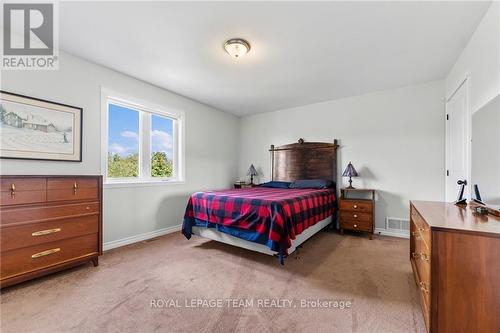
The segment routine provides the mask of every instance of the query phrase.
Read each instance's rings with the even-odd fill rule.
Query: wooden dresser
[[[0,176],[0,223],[1,257],[0,286],[4,287],[90,261],[98,266],[98,257],[102,252],[102,176]]]
[[[343,234],[344,230],[349,230],[366,232],[370,233],[370,239],[372,239],[374,229],[375,189],[341,189],[340,203],[339,207],[340,215],[340,233]]]
[[[460,207],[450,203],[412,201],[410,211],[411,222],[410,259],[420,296],[425,321],[428,332],[500,332],[500,218],[489,215],[475,215],[469,207]]]

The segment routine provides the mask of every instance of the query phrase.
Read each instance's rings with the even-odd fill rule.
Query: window
[[[110,103],[108,105],[108,135],[107,178],[118,178],[139,177],[139,111]]]
[[[114,94],[103,92],[103,171],[106,183],[111,184],[170,182],[183,180],[182,163],[182,151],[183,113],[171,111],[128,98],[124,98]]]
[[[173,173],[173,125],[174,121],[173,119],[156,115],[151,115],[151,177],[172,177]]]

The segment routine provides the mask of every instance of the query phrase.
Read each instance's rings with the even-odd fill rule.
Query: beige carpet
[[[84,266],[9,288],[2,292],[1,307],[1,332],[191,332],[424,332],[424,325],[408,258],[408,240],[378,236],[371,241],[365,236],[320,232],[304,244],[299,254],[288,258],[284,267],[280,266],[276,258],[195,237],[189,242],[178,233],[107,252],[100,258],[100,267]],[[319,308],[303,307],[303,300],[314,301],[318,299],[328,301],[329,307]],[[351,308],[340,309],[335,301],[351,300]],[[223,306],[218,308],[205,308],[209,305]],[[156,302],[157,308],[151,306],[152,299]],[[228,306],[231,300],[237,304]]]

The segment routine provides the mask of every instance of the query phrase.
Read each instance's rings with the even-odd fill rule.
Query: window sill
[[[103,184],[103,188],[123,188],[138,187],[161,186],[178,185],[186,183],[184,180],[138,180],[136,181],[108,181]]]

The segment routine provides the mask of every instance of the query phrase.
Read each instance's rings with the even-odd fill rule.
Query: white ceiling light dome
[[[235,38],[227,40],[224,44],[224,48],[228,54],[234,58],[240,58],[247,54],[250,50],[251,47],[248,41],[245,40],[240,38]]]

